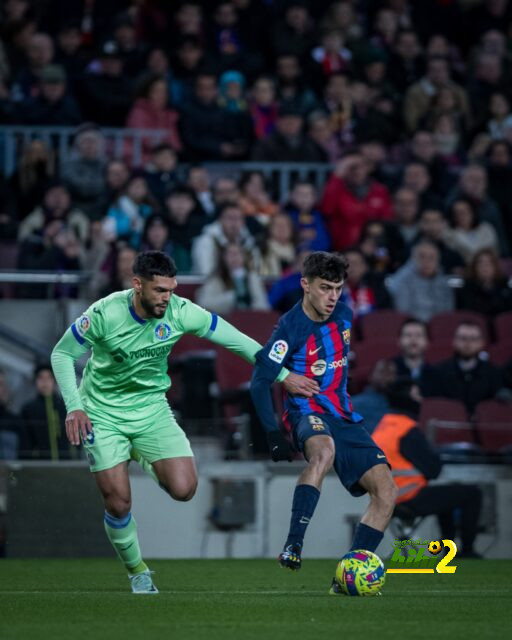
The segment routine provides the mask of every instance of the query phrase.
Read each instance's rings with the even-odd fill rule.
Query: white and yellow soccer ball
[[[375,553],[365,550],[354,550],[346,554],[338,563],[335,576],[338,583],[343,594],[350,596],[372,596],[379,595],[385,581],[385,568],[383,562]]]

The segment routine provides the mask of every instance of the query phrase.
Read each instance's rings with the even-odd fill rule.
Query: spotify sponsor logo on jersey
[[[313,375],[318,376],[323,375],[327,370],[338,369],[339,367],[343,367],[347,365],[347,357],[345,356],[339,360],[328,363],[327,364],[326,360],[320,359],[316,361],[312,364],[310,368]]]

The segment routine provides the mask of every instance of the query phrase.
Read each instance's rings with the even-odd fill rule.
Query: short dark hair
[[[340,254],[321,251],[317,251],[309,255],[304,262],[302,272],[303,277],[310,279],[319,278],[332,282],[345,281],[347,274],[348,262],[344,256]]]
[[[42,371],[48,371],[54,376],[52,367],[50,363],[45,361],[41,362],[37,362],[35,367],[33,375],[35,380]]]
[[[399,336],[400,338],[402,334],[404,329],[408,326],[414,325],[419,326],[421,326],[425,332],[425,333],[428,339],[429,335],[427,324],[422,321],[417,319],[412,318],[408,318],[401,324],[399,332]]]
[[[171,257],[160,251],[150,250],[138,254],[133,265],[133,274],[139,277],[150,280],[155,276],[172,277],[176,276],[177,272],[176,264]]]

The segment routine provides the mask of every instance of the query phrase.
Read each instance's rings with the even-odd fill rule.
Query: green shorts
[[[185,457],[192,457],[193,453],[187,437],[176,421],[165,398],[148,408],[120,413],[116,411],[114,415],[110,415],[105,411],[89,406],[85,409],[92,423],[93,435],[83,443],[92,473],[107,469],[130,459],[130,450],[132,446],[150,463],[166,458]]]

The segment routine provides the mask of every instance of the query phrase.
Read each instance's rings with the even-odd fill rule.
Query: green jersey
[[[251,362],[261,346],[255,341],[241,333],[221,318],[186,299],[173,294],[163,317],[144,319],[138,316],[131,302],[134,294],[132,289],[112,294],[94,303],[68,329],[52,352],[52,365],[68,411],[93,407],[113,413],[147,408],[156,394],[161,396],[170,386],[167,360],[174,344],[186,333],[207,338],[230,349]],[[89,350],[93,351],[87,363],[80,388],[77,388],[73,362]],[[283,380],[288,372],[284,369],[278,379]]]

